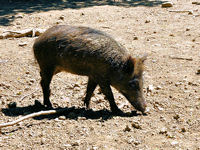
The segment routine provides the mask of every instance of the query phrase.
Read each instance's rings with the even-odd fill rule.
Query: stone
[[[154,90],[154,86],[153,85],[149,85],[147,88],[147,92],[152,92]]]
[[[162,8],[164,8],[173,7],[173,3],[171,2],[166,2],[162,4]]]
[[[132,130],[131,129],[127,124],[124,130],[124,132],[128,132]]]
[[[139,129],[143,129],[142,128],[139,124],[138,122],[134,122],[131,124],[133,128]]]
[[[21,46],[22,47],[27,45],[27,42],[23,42],[18,44],[20,45],[18,46]]]

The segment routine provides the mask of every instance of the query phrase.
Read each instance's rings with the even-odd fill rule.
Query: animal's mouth
[[[133,101],[132,100],[128,95],[123,92],[122,93],[131,104],[136,110],[141,111],[143,115],[147,114],[145,112],[146,108],[146,104],[144,100],[141,100],[143,102],[139,102],[141,101],[139,100],[135,100],[135,97]]]

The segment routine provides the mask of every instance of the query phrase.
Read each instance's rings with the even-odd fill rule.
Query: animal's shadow
[[[79,108],[74,107],[64,108],[59,107],[57,108],[52,109],[55,110],[59,113],[48,115],[44,115],[36,117],[33,118],[37,120],[48,119],[54,119],[59,117],[60,116],[65,116],[66,119],[71,119],[78,120],[78,118],[83,117],[86,119],[95,119],[106,120],[110,119],[114,116],[127,117],[132,117],[137,116],[142,114],[139,114],[135,111],[130,112],[132,113],[125,113],[117,115],[118,114],[113,114],[113,113],[106,109],[95,111],[91,109]],[[22,116],[37,112],[44,110],[49,110],[43,106],[39,101],[35,100],[35,104],[24,107],[16,107],[16,105],[11,105],[7,108],[3,108],[2,111],[6,116],[10,116],[14,117],[22,115]],[[62,111],[59,110],[64,110]]]

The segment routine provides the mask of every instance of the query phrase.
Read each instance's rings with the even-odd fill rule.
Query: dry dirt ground
[[[139,113],[129,116],[112,116],[109,110],[109,105],[97,88],[92,99],[91,110],[85,110],[82,99],[85,93],[87,78],[65,73],[61,73],[54,76],[51,86],[52,92],[51,98],[54,108],[68,108],[64,114],[43,116],[29,119],[11,127],[3,128],[0,137],[0,149],[4,150],[13,149],[48,149],[113,150],[171,150],[175,149],[184,150],[200,150],[200,75],[197,73],[200,68],[200,5],[192,4],[192,0],[172,0],[174,6],[170,8],[161,8],[162,1],[132,0],[120,2],[120,1],[68,1],[35,1],[11,0],[8,2],[1,2],[0,11],[0,34],[5,30],[22,30],[30,28],[37,28],[46,29],[57,24],[82,25],[102,30],[109,34],[122,44],[130,51],[133,56],[138,56],[148,52],[149,56],[145,63],[144,84],[144,92],[148,107],[148,112],[145,117]],[[23,37],[19,38],[0,39],[0,123],[16,120],[22,116],[41,110],[39,106],[42,101],[42,93],[40,84],[39,68],[33,57],[32,48],[33,42],[38,37]],[[134,109],[120,93],[113,89],[117,105],[125,112],[130,112]],[[180,10],[183,12],[171,12],[171,10]]]

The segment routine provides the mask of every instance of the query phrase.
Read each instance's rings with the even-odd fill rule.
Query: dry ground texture
[[[194,4],[195,0],[172,0],[174,7],[166,8],[160,7],[164,1],[148,0],[107,1],[103,0],[97,1],[62,1],[60,0],[50,1],[28,0],[30,1],[16,0],[1,1],[0,8],[0,34],[5,30],[22,30],[30,28],[37,28],[46,29],[54,25],[59,24],[80,25],[87,26],[104,31],[109,34],[122,44],[130,51],[133,56],[138,56],[148,52],[149,56],[145,63],[144,84],[145,97],[148,105],[148,115],[144,116],[137,114],[130,116],[112,116],[109,110],[109,105],[97,88],[91,102],[91,110],[85,110],[82,100],[84,96],[86,88],[87,78],[66,73],[62,73],[55,75],[51,84],[52,93],[51,98],[54,108],[68,108],[65,113],[56,115],[50,115],[33,118],[24,121],[12,127],[3,128],[0,137],[0,149],[4,150],[13,149],[35,149],[39,150],[46,149],[114,150],[127,150],[131,149],[138,150],[172,150],[176,149],[183,150],[200,150],[200,75],[197,73],[200,68],[200,5]],[[24,37],[18,38],[0,39],[0,123],[16,120],[22,116],[35,112],[40,111],[39,103],[42,103],[42,93],[40,84],[39,68],[33,57],[32,48],[33,42],[38,37]],[[114,89],[113,90],[117,105],[125,112],[130,112],[134,110],[124,97]]]

